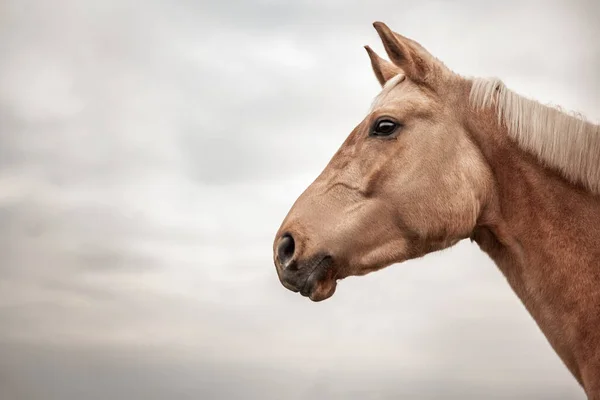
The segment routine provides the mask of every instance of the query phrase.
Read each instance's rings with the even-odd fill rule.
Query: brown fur
[[[536,159],[519,148],[495,122],[495,116],[485,112],[472,113],[468,112],[467,122],[471,136],[483,153],[493,172],[495,184],[492,196],[480,217],[472,237],[494,260],[552,345],[576,379],[584,386],[590,398],[599,398],[600,394],[600,197],[568,182],[558,172],[542,167]]]
[[[493,109],[473,109],[468,101],[472,82],[453,73],[415,42],[394,33],[382,23],[375,23],[376,28],[393,63],[387,62],[367,48],[375,74],[381,84],[392,83],[375,102],[370,113],[353,131],[318,178],[298,199],[282,224],[274,244],[275,262],[279,278],[285,286],[319,302],[334,294],[337,280],[352,275],[361,275],[453,245],[462,239],[470,237],[494,260],[567,367],[585,390],[590,399],[600,399],[600,196],[567,180],[560,172],[544,167],[536,157],[519,147],[499,122]],[[368,136],[374,121],[381,116],[388,116],[402,123],[403,127],[391,137],[381,138]],[[292,235],[295,245],[289,259],[282,261],[284,254],[278,246],[284,235]],[[403,79],[390,80],[397,74],[404,74]]]

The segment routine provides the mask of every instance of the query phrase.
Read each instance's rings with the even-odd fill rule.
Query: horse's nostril
[[[280,239],[277,249],[277,255],[282,267],[287,268],[290,264],[293,258],[295,250],[295,242],[292,236],[287,234]]]

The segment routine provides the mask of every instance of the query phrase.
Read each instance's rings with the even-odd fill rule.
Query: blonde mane
[[[479,109],[495,106],[499,123],[507,128],[509,135],[525,150],[535,155],[544,165],[558,169],[570,181],[580,183],[596,194],[600,194],[600,126],[589,122],[582,115],[565,113],[561,109],[548,106],[522,96],[510,90],[498,79],[475,78],[473,83],[469,98],[472,106]]]

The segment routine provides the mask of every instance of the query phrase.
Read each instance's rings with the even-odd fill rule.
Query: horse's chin
[[[327,299],[331,297],[335,292],[337,285],[336,279],[325,279],[314,283],[308,292],[302,292],[302,295],[306,296],[314,302],[319,302]]]

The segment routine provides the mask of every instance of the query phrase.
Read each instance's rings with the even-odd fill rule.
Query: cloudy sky
[[[236,0],[210,1],[56,0],[0,0],[0,398],[7,400],[136,399],[441,399],[584,399],[583,394],[491,261],[470,242],[364,277],[344,280],[331,300],[316,304],[281,287],[270,256],[273,236],[297,195],[315,178],[353,127],[363,118],[379,88],[362,45],[383,49],[370,23],[381,19],[395,30],[418,41],[462,75],[497,76],[518,93],[579,111],[596,121],[600,118],[600,7],[597,1],[448,1]]]

